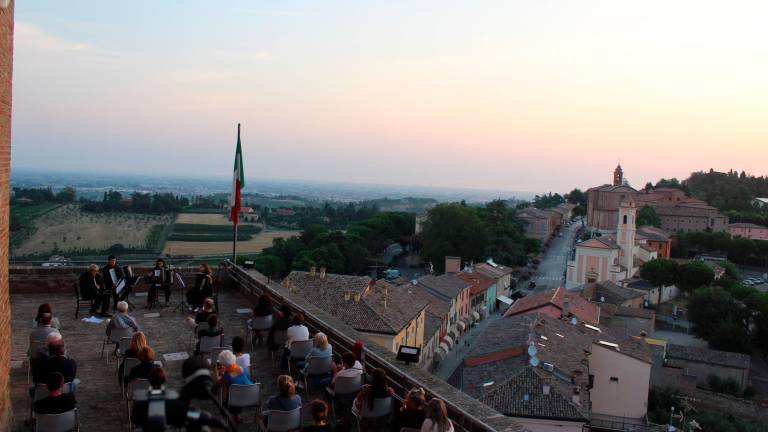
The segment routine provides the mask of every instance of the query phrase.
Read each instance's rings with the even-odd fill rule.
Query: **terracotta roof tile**
[[[599,307],[591,303],[576,292],[569,292],[562,288],[556,288],[521,298],[510,307],[505,314],[505,316],[511,316],[538,310],[546,306],[553,306],[563,312],[564,302],[567,300],[569,304],[568,311],[580,320],[595,324],[599,323],[599,318],[600,314]]]

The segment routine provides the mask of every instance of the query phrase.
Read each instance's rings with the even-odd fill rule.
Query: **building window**
[[[610,377],[610,381],[613,382],[614,382],[618,383],[619,379],[618,377]]]
[[[624,215],[623,218],[623,224],[626,225],[628,220],[628,219],[627,215]]]

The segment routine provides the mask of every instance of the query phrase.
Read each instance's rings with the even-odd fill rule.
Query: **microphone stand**
[[[231,432],[237,432],[237,429],[235,425],[234,421],[231,416],[227,409],[223,406],[216,396],[212,393],[211,389],[207,388],[206,393],[208,397],[215,405],[218,409],[221,416],[225,418],[228,426],[228,430]]]

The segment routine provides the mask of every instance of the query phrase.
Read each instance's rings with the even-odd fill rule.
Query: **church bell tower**
[[[614,186],[619,186],[623,184],[623,171],[620,165],[617,165],[617,166],[614,172],[613,183]]]

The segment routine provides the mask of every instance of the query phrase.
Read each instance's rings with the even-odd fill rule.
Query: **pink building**
[[[730,224],[728,229],[729,233],[732,237],[742,237],[754,240],[768,240],[768,227],[766,227],[750,223],[733,223],[735,224]]]

